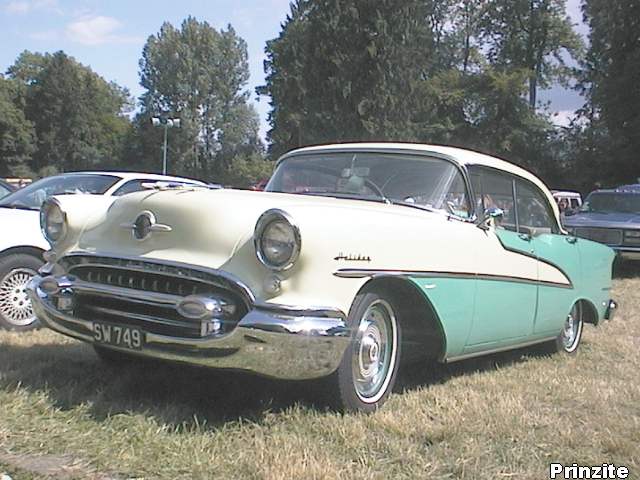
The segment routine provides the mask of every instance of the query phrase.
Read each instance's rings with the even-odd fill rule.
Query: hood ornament
[[[153,213],[149,211],[144,211],[138,215],[133,223],[124,223],[120,225],[121,227],[132,231],[133,237],[137,240],[141,241],[146,239],[150,236],[152,232],[171,232],[172,228],[167,225],[156,223],[156,219]]]

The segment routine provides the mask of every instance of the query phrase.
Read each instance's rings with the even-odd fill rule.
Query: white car
[[[49,196],[69,194],[88,194],[86,202],[95,203],[95,208],[106,208],[118,197],[154,186],[146,184],[181,184],[206,186],[200,181],[182,178],[131,172],[126,173],[114,172],[76,172],[49,177],[38,181],[1,199],[0,204],[0,227],[2,231],[0,238],[0,327],[13,330],[26,330],[38,325],[25,291],[25,286],[43,264],[42,255],[49,247],[40,230],[39,211],[42,204]]]

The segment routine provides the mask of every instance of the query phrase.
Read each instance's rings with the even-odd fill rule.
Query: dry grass
[[[615,463],[629,466],[632,478],[640,478],[640,279],[628,273],[615,281],[615,296],[622,304],[618,318],[597,328],[587,327],[581,350],[577,357],[547,356],[530,349],[447,366],[428,366],[403,376],[401,389],[382,410],[371,416],[334,414],[312,404],[313,390],[306,384],[280,383],[239,375],[149,363],[121,371],[106,370],[89,347],[44,330],[24,335],[0,333],[0,471],[16,472],[14,478],[39,478],[50,474],[58,478],[143,478],[343,479],[431,478],[495,479],[499,478],[548,479],[548,464],[553,461],[587,464]],[[53,463],[51,471],[34,468],[43,458]]]

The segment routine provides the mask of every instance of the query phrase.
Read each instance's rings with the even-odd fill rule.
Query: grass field
[[[398,393],[377,414],[341,416],[313,405],[313,390],[304,384],[282,383],[240,375],[150,363],[123,370],[108,370],[98,361],[91,348],[45,330],[26,334],[0,333],[0,470],[17,479],[48,478],[92,478],[101,480],[126,478],[359,479],[501,479],[548,479],[549,462],[592,464],[613,463],[630,467],[630,478],[640,478],[640,277],[628,273],[615,280],[614,295],[622,305],[615,320],[595,328],[587,325],[581,349],[577,357],[545,356],[534,348],[446,366],[430,366],[403,375]]]

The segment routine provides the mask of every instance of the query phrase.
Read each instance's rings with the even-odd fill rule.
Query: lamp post
[[[180,118],[169,118],[162,116],[160,117],[152,117],[151,120],[153,126],[158,127],[164,127],[163,159],[163,175],[167,175],[167,134],[168,128],[180,127]]]

